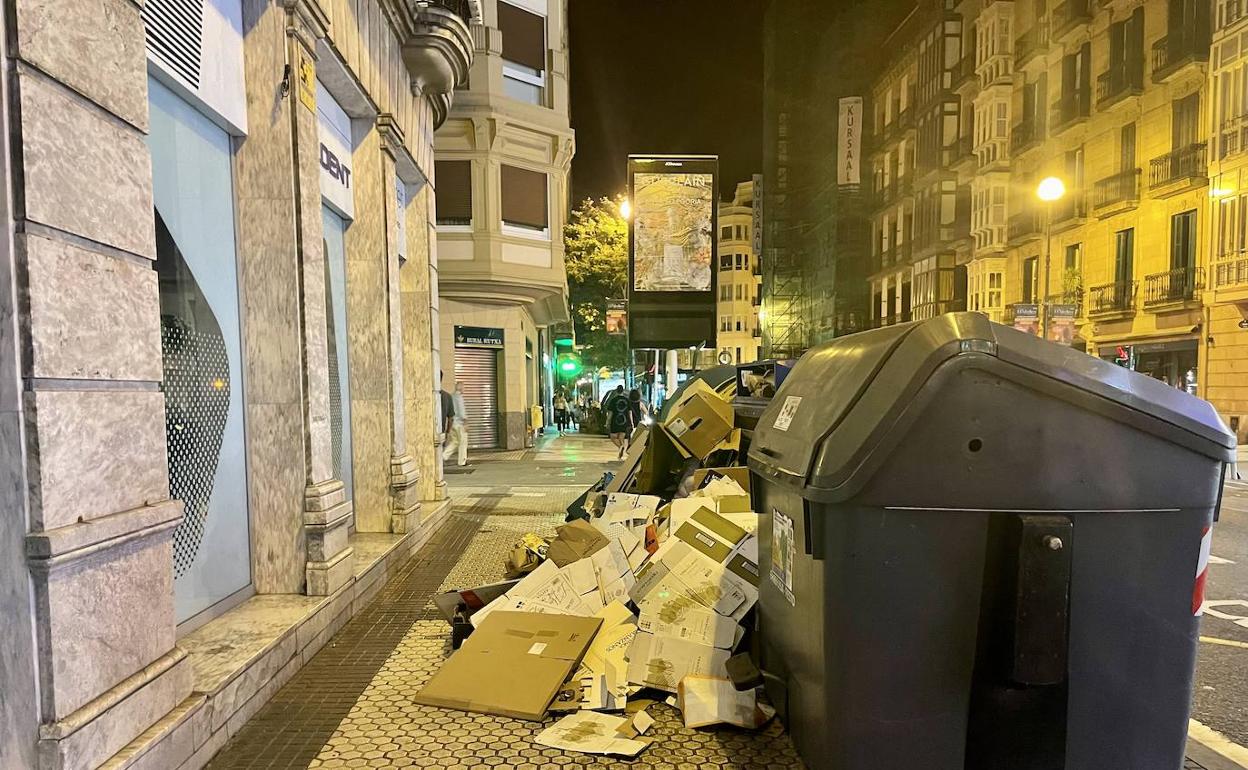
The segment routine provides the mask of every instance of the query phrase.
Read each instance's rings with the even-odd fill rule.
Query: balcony
[[[1064,42],[1065,37],[1091,21],[1093,16],[1092,3],[1088,0],[1068,0],[1056,6],[1052,13],[1051,22],[1053,30],[1053,40],[1058,43]]]
[[[1093,193],[1093,206],[1099,215],[1105,216],[1120,210],[1133,207],[1138,204],[1139,194],[1140,169],[1135,167],[1095,182]]]
[[[1096,105],[1098,109],[1104,110],[1130,97],[1139,95],[1143,89],[1143,64],[1137,62],[1135,67],[1125,60],[1120,60],[1112,63],[1109,69],[1097,77]]]
[[[1135,313],[1135,297],[1137,289],[1137,282],[1132,280],[1126,280],[1093,287],[1089,290],[1088,305],[1088,318],[1129,315]]]
[[[1184,267],[1164,272],[1147,275],[1145,279],[1145,289],[1144,304],[1146,308],[1154,308],[1167,305],[1181,305],[1199,300],[1199,292],[1205,288],[1205,274],[1203,268]]]
[[[956,91],[976,81],[976,75],[975,56],[973,51],[960,59],[953,71],[953,89]]]
[[[1158,83],[1166,82],[1189,65],[1208,62],[1210,46],[1207,33],[1201,38],[1196,28],[1173,32],[1155,42],[1152,48],[1152,80]]]
[[[468,75],[474,56],[474,44],[470,25],[474,20],[472,6],[467,0],[421,0],[417,2],[399,4],[398,7],[411,14],[405,23],[397,27],[406,31],[401,40],[402,58],[411,78],[413,91],[426,97],[433,107],[435,128],[445,120],[455,88],[467,82]]]
[[[1048,19],[1040,19],[1016,40],[1015,49],[1015,67],[1021,68],[1048,48],[1050,40]]]
[[[1217,159],[1222,160],[1248,150],[1248,115],[1240,115],[1223,122],[1217,131],[1215,139]]]
[[[1044,132],[1034,118],[1026,119],[1012,127],[1010,134],[1010,150],[1011,156],[1016,158],[1027,151],[1039,146],[1044,137]]]
[[[1021,213],[1017,213],[1009,217],[1007,228],[1007,237],[1010,242],[1022,242],[1038,238],[1041,232],[1041,221],[1040,212],[1034,208]]]
[[[974,136],[967,135],[959,137],[957,142],[952,165],[953,170],[960,170],[964,167],[970,167],[976,160],[976,156],[974,152]]]
[[[1149,186],[1151,190],[1167,195],[1173,194],[1207,184],[1207,177],[1206,142],[1197,142],[1150,160]]]
[[[1090,114],[1091,103],[1090,94],[1085,90],[1077,90],[1062,95],[1060,99],[1052,105],[1050,122],[1051,134],[1056,135],[1068,128],[1088,118]]]
[[[1213,282],[1212,287],[1216,293],[1215,301],[1235,300],[1248,301],[1248,252],[1235,252],[1228,254],[1218,255],[1213,264]]]
[[[1052,216],[1054,226],[1062,225],[1067,226],[1082,224],[1088,213],[1087,197],[1083,191],[1072,191],[1053,203]]]

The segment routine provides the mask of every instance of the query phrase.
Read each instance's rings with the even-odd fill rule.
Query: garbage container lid
[[[848,465],[849,458],[861,458],[879,431],[843,431],[831,436],[855,409],[866,409],[874,426],[893,424],[940,365],[960,356],[989,356],[1071,386],[1085,398],[1104,400],[1178,428],[1186,447],[1221,461],[1233,461],[1236,441],[1209,403],[1147,376],[989,320],[980,313],[961,312],[850,335],[811,349],[800,359],[758,421],[749,455],[750,465],[761,474],[789,484],[831,489],[842,485],[857,469]],[[838,442],[838,452],[821,451],[829,440]]]

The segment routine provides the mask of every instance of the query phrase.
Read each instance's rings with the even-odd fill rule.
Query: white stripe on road
[[[1225,758],[1237,763],[1242,767],[1248,768],[1248,749],[1236,744],[1221,734],[1192,718],[1189,722],[1188,737]]]
[[[1237,563],[1232,560],[1227,559],[1210,554],[1208,557],[1209,564],[1214,565],[1236,564]]]
[[[1248,643],[1239,641],[1222,639],[1214,637],[1200,636],[1199,639],[1201,642],[1206,643],[1237,648],[1248,649]]]

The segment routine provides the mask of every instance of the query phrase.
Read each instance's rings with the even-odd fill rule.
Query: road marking
[[[1215,565],[1235,564],[1236,562],[1232,560],[1227,559],[1210,554],[1209,559],[1209,563]]]
[[[1213,617],[1230,621],[1241,627],[1248,628],[1248,616],[1230,614],[1216,609],[1219,607],[1240,607],[1248,610],[1248,601],[1240,600],[1218,600],[1214,601],[1206,600],[1201,607],[1202,611]]]
[[[1223,735],[1194,719],[1189,719],[1189,725],[1188,736],[1212,751],[1244,767],[1248,767],[1248,749],[1234,743]]]
[[[1239,648],[1248,649],[1248,642],[1244,642],[1222,639],[1214,637],[1200,636],[1199,639],[1202,642],[1212,644]]]

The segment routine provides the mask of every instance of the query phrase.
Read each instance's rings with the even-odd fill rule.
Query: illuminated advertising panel
[[[632,213],[629,230],[629,304],[630,342],[632,348],[671,348],[714,343],[717,240],[718,161],[715,156],[629,156],[629,195]]]

